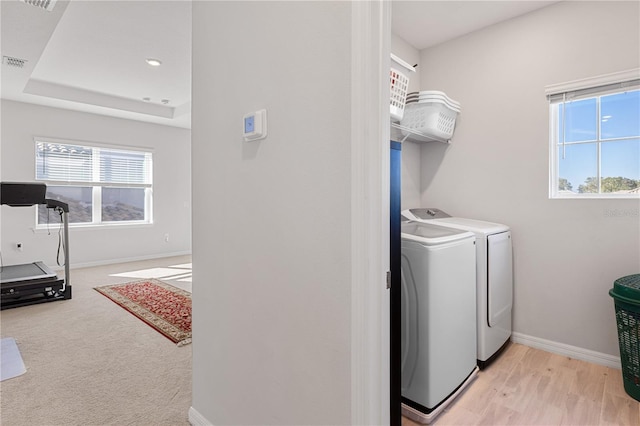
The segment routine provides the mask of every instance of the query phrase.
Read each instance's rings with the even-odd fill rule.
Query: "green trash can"
[[[627,393],[636,400],[640,401],[640,273],[620,278],[614,281],[614,287],[608,292],[614,300],[618,334],[624,388]]]

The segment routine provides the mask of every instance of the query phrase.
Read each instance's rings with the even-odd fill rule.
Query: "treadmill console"
[[[14,207],[31,206],[41,204],[45,204],[46,185],[42,183],[27,183],[5,182],[0,182],[0,203]]]

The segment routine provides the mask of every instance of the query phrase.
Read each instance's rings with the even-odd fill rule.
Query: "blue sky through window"
[[[633,140],[621,141],[613,143],[603,143],[602,148],[601,157],[602,177],[626,177],[637,180],[640,179],[640,139]]]
[[[558,104],[558,129],[557,138],[558,178],[568,180],[574,192],[578,191],[579,186],[584,184],[587,178],[598,176],[598,161],[600,161],[600,178],[621,177],[640,181],[640,90],[625,92],[568,102],[563,107],[562,103]],[[598,102],[601,110],[598,118]],[[565,146],[562,146],[564,132]],[[565,115],[564,130],[562,124]],[[601,129],[598,135],[598,124]],[[600,149],[600,158],[597,156]]]
[[[560,145],[558,154],[559,162],[559,177],[567,179],[572,186],[574,192],[578,190],[579,185],[585,182],[588,177],[592,177],[597,175],[597,144],[593,143],[583,144],[565,145],[565,155],[563,160],[563,147]]]
[[[563,113],[567,112],[564,131],[566,143],[573,142],[588,141],[592,141],[596,139],[597,131],[597,109],[596,100],[592,98],[573,102],[567,102],[564,107],[559,108],[560,123],[562,123]],[[561,126],[558,141],[562,142],[562,134],[563,130]]]
[[[629,137],[636,137],[640,136],[640,91],[633,91],[601,97],[601,139]]]

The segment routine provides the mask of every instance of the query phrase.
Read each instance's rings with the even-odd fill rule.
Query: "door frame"
[[[390,227],[389,172],[390,148],[389,84],[391,17],[391,3],[387,1],[352,1],[351,72],[351,262],[352,267],[351,320],[351,396],[352,424],[390,424],[390,293],[386,285],[386,274],[390,266]]]

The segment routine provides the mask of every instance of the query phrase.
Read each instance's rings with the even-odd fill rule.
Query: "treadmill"
[[[31,263],[5,266],[0,266],[0,310],[5,309],[72,298],[72,288],[70,284],[68,233],[68,219],[69,209],[68,204],[57,200],[46,199],[46,185],[41,183],[29,183],[1,182],[0,187],[0,203],[14,207],[27,207],[35,205],[44,205],[60,214],[63,225],[63,240],[61,241],[64,253],[64,278],[59,278],[56,273],[41,261]]]

